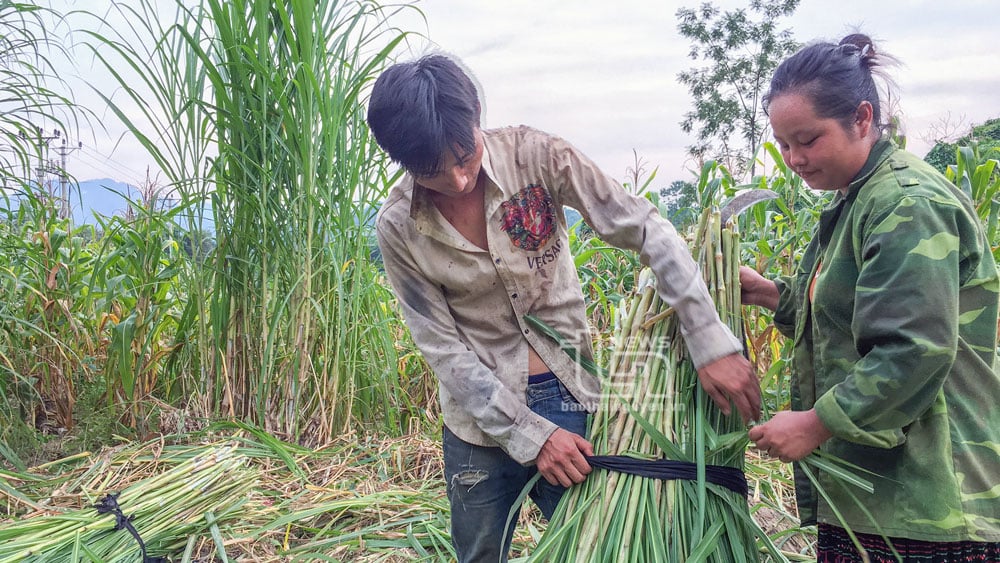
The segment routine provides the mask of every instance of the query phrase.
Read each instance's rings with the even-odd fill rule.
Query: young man
[[[593,354],[583,295],[569,248],[563,206],[575,208],[605,241],[637,252],[656,274],[660,295],[677,310],[702,385],[726,414],[732,401],[746,422],[758,418],[760,403],[759,384],[737,340],[719,318],[685,242],[648,201],[630,194],[566,141],[527,127],[481,131],[479,98],[472,80],[453,60],[440,54],[389,67],[374,84],[367,120],[379,145],[408,172],[379,210],[376,229],[388,279],[396,292],[412,336],[438,379],[445,426],[443,444],[454,545],[460,562],[506,560],[513,529],[507,518],[520,491],[537,470],[544,477],[530,494],[548,518],[566,487],[582,481],[591,470],[585,456],[595,453],[586,438],[586,415],[598,405],[599,381],[579,368],[553,341],[529,328],[522,317],[534,314],[568,338],[578,350]]]

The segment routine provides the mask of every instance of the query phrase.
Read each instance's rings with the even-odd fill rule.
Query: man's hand
[[[536,459],[536,465],[539,472],[550,484],[566,487],[582,482],[592,470],[584,456],[593,456],[593,446],[583,437],[558,427],[542,447]]]
[[[761,394],[759,381],[749,361],[740,354],[734,353],[709,363],[698,370],[699,379],[703,388],[723,413],[728,416],[730,412],[730,400],[735,405],[744,422],[748,423],[759,419],[761,406]]]
[[[832,436],[828,429],[824,426],[814,410],[804,411],[784,411],[776,413],[768,422],[751,428],[749,432],[749,438],[756,443],[757,448],[767,452],[771,457],[775,457],[786,463],[801,460]]]

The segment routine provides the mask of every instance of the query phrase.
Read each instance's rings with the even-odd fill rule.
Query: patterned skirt
[[[949,542],[932,542],[890,537],[889,539],[904,563],[929,563],[1000,562],[1000,542],[975,542],[971,541]],[[822,523],[818,525],[817,563],[865,563],[849,536],[843,528]],[[858,540],[867,552],[870,563],[896,563],[900,561],[894,554],[881,536],[856,533]]]

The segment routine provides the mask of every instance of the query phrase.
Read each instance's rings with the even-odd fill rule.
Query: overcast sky
[[[650,170],[658,167],[657,186],[692,177],[684,149],[694,139],[680,130],[679,123],[693,104],[685,86],[678,83],[676,74],[701,63],[688,58],[689,42],[677,32],[676,12],[679,7],[696,7],[701,2],[673,0],[424,0],[417,2],[427,22],[411,13],[397,17],[396,25],[428,35],[430,42],[414,38],[400,59],[411,59],[435,48],[457,55],[473,70],[485,93],[484,127],[526,124],[563,136],[593,158],[610,174],[623,180],[637,153]],[[803,0],[793,16],[778,22],[801,42],[822,39],[835,41],[857,29],[875,38],[876,48],[900,58],[902,65],[893,69],[910,150],[922,156],[930,147],[921,137],[942,120],[971,126],[1000,115],[1000,63],[996,51],[996,1],[989,0]],[[120,177],[131,171],[139,174],[151,162],[125,145],[111,155],[111,145],[98,142],[69,163],[70,171],[80,179],[99,177],[102,158],[116,165],[108,175],[127,182],[142,179]],[[721,0],[712,3],[724,9],[747,6],[749,1]]]

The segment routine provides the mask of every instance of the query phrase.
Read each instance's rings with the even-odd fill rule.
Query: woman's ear
[[[873,122],[873,108],[871,103],[867,100],[860,103],[856,111],[854,127],[856,128],[860,138],[867,138],[875,125]]]

